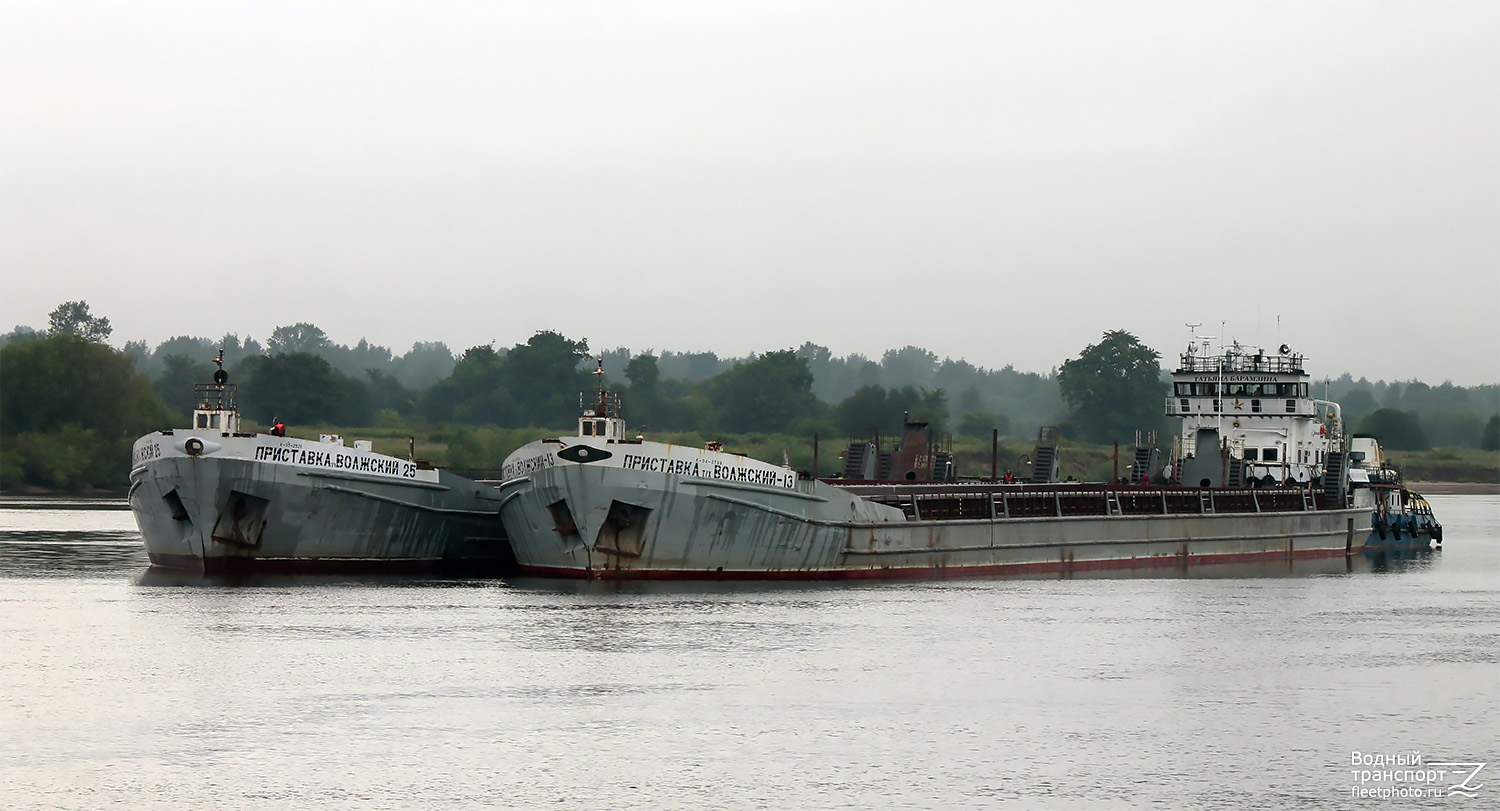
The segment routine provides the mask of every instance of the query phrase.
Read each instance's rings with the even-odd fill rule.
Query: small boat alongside
[[[1369,488],[1372,498],[1371,532],[1364,545],[1370,550],[1424,550],[1442,544],[1443,530],[1429,503],[1423,496],[1407,487],[1401,470],[1384,457],[1377,437],[1356,435],[1351,441],[1351,476],[1356,487]]]
[[[1311,398],[1301,355],[1229,351],[1212,355],[1191,345],[1176,372],[1167,411],[1183,423],[1170,463],[1139,481],[1160,483],[1056,484],[1046,475],[1024,484],[953,477],[950,459],[928,446],[905,443],[877,467],[889,481],[823,479],[726,451],[715,442],[699,449],[628,436],[617,395],[603,388],[585,395],[576,435],[542,439],[517,449],[504,463],[500,512],[521,572],[542,576],[594,579],[897,579],[1046,574],[1346,556],[1360,550],[1370,533],[1370,491],[1351,487],[1338,405]]]
[[[191,427],[160,430],[134,442],[128,500],[153,565],[217,573],[241,571],[379,571],[457,567],[466,570],[509,567],[513,561],[498,518],[499,501],[493,488],[409,458],[403,459],[374,452],[369,441],[357,441],[349,448],[338,435],[324,435],[317,441],[284,436],[282,432],[242,431],[235,385],[230,383],[220,361],[212,383],[195,385],[196,403]]]

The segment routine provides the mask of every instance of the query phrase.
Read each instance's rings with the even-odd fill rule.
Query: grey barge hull
[[[1323,493],[1299,488],[1223,489],[1118,486],[892,485],[838,485],[803,479],[792,489],[571,463],[537,470],[501,484],[502,514],[521,572],[533,575],[591,579],[884,580],[1043,575],[1341,557],[1357,552],[1370,532],[1369,511],[1327,504]]]
[[[318,469],[220,455],[207,457],[165,456],[135,468],[128,499],[153,565],[215,573],[251,571],[306,572],[348,572],[458,569],[465,571],[506,570],[514,564],[498,519],[498,501],[492,488],[444,471],[422,471],[430,481],[394,479],[346,471]]]

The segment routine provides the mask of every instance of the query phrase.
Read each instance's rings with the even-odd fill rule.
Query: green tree
[[[893,407],[886,389],[879,385],[867,385],[860,387],[852,394],[836,405],[833,410],[833,420],[836,427],[848,437],[864,437],[872,433],[891,433],[896,423],[892,420]]]
[[[1453,411],[1442,409],[1427,412],[1421,416],[1420,423],[1429,441],[1435,447],[1462,447],[1473,448],[1482,433],[1484,421],[1479,412],[1472,410]]]
[[[665,428],[670,418],[670,410],[662,400],[658,387],[660,372],[656,356],[648,352],[634,356],[624,367],[624,375],[630,381],[623,407],[631,422],[642,427]]]
[[[883,356],[880,365],[883,371],[885,383],[892,388],[905,385],[924,387],[930,383],[938,367],[938,357],[930,351],[913,345],[909,345],[899,349],[887,350]]]
[[[526,342],[502,353],[487,345],[469,348],[455,365],[451,374],[431,387],[423,399],[423,413],[433,421],[453,421],[471,425],[492,424],[507,427],[525,427],[570,424],[577,414],[579,393],[595,387],[591,374],[579,366],[588,353],[587,342],[570,340],[554,332],[544,331],[535,334]]]
[[[1500,451],[1500,414],[1492,416],[1486,423],[1483,429],[1480,440],[1480,449],[1487,451]]]
[[[255,339],[247,337],[242,342],[236,333],[226,333],[216,344],[210,343],[209,347],[211,351],[209,357],[216,356],[219,351],[223,351],[223,359],[226,369],[233,369],[245,358],[264,354],[264,349]]]
[[[0,335],[0,348],[12,342],[16,342],[36,339],[44,337],[44,333],[39,332],[30,326],[16,326],[11,332]]]
[[[725,431],[745,432],[750,431],[769,432],[785,430],[797,417],[816,417],[818,404],[812,392],[813,377],[804,358],[799,357],[793,349],[765,353],[751,361],[740,363],[710,380],[709,397],[717,412],[719,427]]]
[[[395,376],[378,369],[369,369],[366,373],[367,377],[366,384],[369,391],[371,403],[370,407],[377,413],[388,410],[408,418],[415,415],[415,397]]]
[[[132,361],[124,353],[66,330],[42,338],[10,343],[0,349],[0,481],[4,487],[20,483],[71,490],[86,487],[120,487],[126,481],[131,443],[143,434],[173,425],[171,411],[151,389],[150,381],[134,369]]]
[[[1376,410],[1378,405],[1372,393],[1367,388],[1355,388],[1346,393],[1338,399],[1345,420],[1351,424],[1357,424],[1360,419]]]
[[[107,340],[112,332],[112,328],[107,318],[91,316],[88,305],[85,301],[72,301],[61,304],[49,314],[49,335],[70,334],[77,335],[91,342],[102,343]]]
[[[861,387],[833,409],[833,424],[850,437],[865,437],[872,431],[886,435],[898,435],[902,430],[903,418],[927,422],[940,432],[946,417],[946,394],[942,389],[930,390],[909,386],[887,389],[876,384]]]
[[[189,418],[196,405],[194,384],[211,382],[215,368],[214,364],[186,355],[166,355],[163,361],[163,371],[155,380],[153,386],[155,391],[172,410],[184,421]]]
[[[426,389],[451,374],[457,361],[451,350],[442,342],[416,342],[406,354],[392,360],[392,372],[403,385],[414,391]]]
[[[1058,380],[1062,395],[1071,408],[1072,431],[1081,438],[1093,442],[1130,441],[1136,429],[1156,429],[1162,424],[1162,405],[1168,388],[1161,378],[1160,353],[1141,344],[1135,336],[1123,329],[1105,332],[1101,341],[1085,348],[1078,357],[1065,362],[1059,371]]]
[[[268,425],[277,420],[288,423],[329,423],[354,426],[372,424],[374,417],[368,389],[364,383],[339,373],[323,358],[305,353],[293,352],[275,355],[249,357],[238,367],[242,410],[251,419]]]
[[[66,331],[37,340],[9,344],[0,351],[0,433],[11,435],[32,431],[43,431],[70,424],[97,431],[104,438],[128,437],[132,440],[145,432],[172,426],[172,414],[151,388],[150,381],[136,372],[129,358],[118,350]]]
[[[516,402],[516,412],[511,416],[509,427],[570,425],[577,416],[580,393],[595,387],[591,373],[579,367],[588,356],[587,340],[572,341],[555,332],[541,331],[532,336],[526,344],[513,347],[505,356],[503,381],[511,390]]]
[[[1373,435],[1378,438],[1382,445],[1393,450],[1426,450],[1430,448],[1430,444],[1414,412],[1409,412],[1391,408],[1382,408],[1373,412],[1359,422],[1358,433]]]
[[[660,380],[660,371],[656,357],[648,352],[634,356],[625,366],[624,373],[632,388],[639,387],[643,389],[654,389]]]
[[[158,344],[153,351],[150,376],[157,378],[166,367],[166,358],[175,355],[201,362],[208,362],[217,356],[218,346],[206,338],[178,335],[167,339]],[[227,364],[231,369],[234,364]]]
[[[502,416],[514,409],[508,392],[504,390],[503,367],[503,356],[490,345],[479,345],[466,350],[454,366],[450,374],[430,387],[423,397],[423,413],[430,420],[436,422],[458,421],[467,423],[498,422]]]
[[[993,431],[998,429],[1001,436],[1009,434],[1010,426],[1008,418],[1004,415],[993,414],[978,412],[970,412],[965,414],[959,423],[957,434],[974,437],[987,438],[991,436]]]
[[[143,340],[128,341],[123,348],[123,352],[132,362],[133,366],[136,370],[149,378],[153,378],[160,372],[147,344]]]
[[[657,357],[664,378],[698,382],[708,380],[726,370],[734,364],[721,358],[712,352],[681,353],[664,351]]]
[[[310,323],[300,322],[292,325],[277,327],[268,339],[267,346],[272,355],[291,353],[318,354],[332,347],[332,343],[321,329]]]

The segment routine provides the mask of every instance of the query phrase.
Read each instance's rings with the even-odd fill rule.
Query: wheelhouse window
[[[1269,447],[1264,449],[1262,456],[1264,462],[1273,462],[1278,461],[1279,452],[1277,447]]]
[[[604,420],[597,420],[594,424],[595,436],[606,436],[606,424]]]
[[[593,423],[589,421],[583,421],[581,427],[582,428],[581,433],[584,436],[593,436]]]
[[[1244,459],[1247,461],[1257,461],[1259,457],[1259,449],[1254,447],[1248,447],[1244,449]]]

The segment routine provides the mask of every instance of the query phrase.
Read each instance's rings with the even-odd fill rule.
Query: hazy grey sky
[[[365,338],[403,352],[414,340],[512,345],[545,328],[604,347],[760,352],[816,341],[843,355],[915,344],[983,366],[1047,371],[1115,327],[1129,330],[1174,361],[1195,321],[1247,341],[1293,343],[1317,373],[1478,384],[1500,382],[1500,9],[1497,2],[761,2],[0,2],[0,329],[44,323],[59,302],[83,298],[115,325],[115,342],[233,332],[263,340],[276,326],[310,320],[342,344]]]

